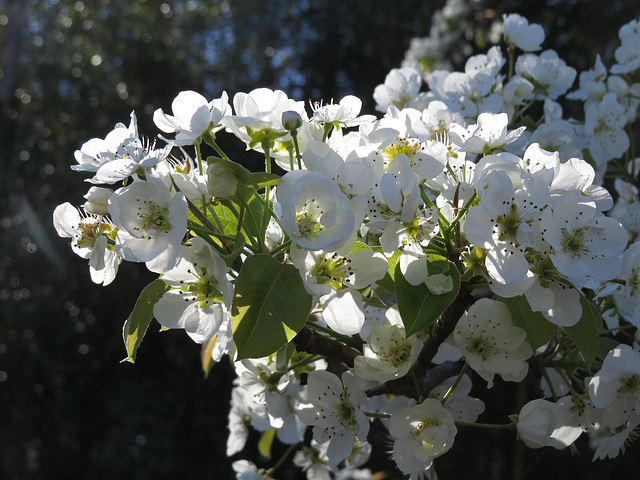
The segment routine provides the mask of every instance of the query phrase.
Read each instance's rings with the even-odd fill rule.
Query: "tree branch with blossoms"
[[[435,474],[434,459],[447,454],[463,426],[514,431],[527,448],[567,448],[583,434],[591,437],[595,460],[618,455],[640,425],[640,356],[633,333],[640,327],[640,207],[634,133],[640,105],[640,24],[636,19],[621,27],[615,64],[607,68],[598,56],[593,69],[579,73],[550,49],[540,52],[545,30],[515,13],[502,17],[502,43],[468,59],[463,71],[422,71],[417,62],[391,71],[373,93],[381,116],[361,115],[362,100],[349,94],[337,103],[305,105],[279,90],[263,88],[210,100],[195,91],[182,91],[173,99],[171,115],[158,108],[152,116],[164,148],[140,138],[135,112],[104,137],[87,140],[75,154],[74,171],[88,173],[92,184],[81,207],[66,202],[54,210],[53,223],[60,236],[70,239],[72,251],[87,260],[92,281],[106,286],[115,280],[122,261],[140,262],[159,277],[143,289],[122,331],[127,361],[134,363],[144,335],[154,319],[165,329],[183,329],[202,349],[204,371],[227,356],[236,372],[229,415],[228,457],[243,453],[250,428],[262,433],[259,451],[267,458],[275,441],[289,446],[284,456],[265,471],[242,459],[233,463],[239,478],[251,474],[271,479],[288,457],[311,476],[374,475],[364,467],[374,448],[367,439],[381,432],[394,443],[390,466],[410,475]],[[481,387],[498,389],[522,382],[539,382],[543,397],[510,404],[497,423],[482,418],[488,396]],[[233,159],[221,149],[215,138],[224,132],[246,145],[247,153]],[[583,102],[583,118],[565,119],[560,102],[563,97]],[[265,171],[247,171],[244,155],[263,156]],[[619,331],[629,332],[626,341],[612,335]],[[210,146],[217,156],[202,156]]]

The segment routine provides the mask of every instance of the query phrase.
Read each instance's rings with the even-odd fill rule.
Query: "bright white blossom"
[[[315,440],[320,443],[329,442],[327,453],[330,463],[337,464],[351,455],[356,437],[361,441],[365,440],[369,430],[369,421],[359,407],[368,399],[363,389],[364,382],[348,372],[342,374],[342,380],[332,373],[325,371],[315,371],[309,374],[307,384],[309,405],[302,405],[298,413],[301,420],[308,425],[313,425],[313,435]]]
[[[409,474],[423,472],[431,466],[433,459],[445,453],[452,447],[457,431],[452,415],[435,399],[429,398],[419,405],[402,409],[393,413],[390,421],[389,432],[395,439],[393,451],[394,460],[402,472]]]
[[[233,288],[226,276],[227,267],[221,257],[199,236],[192,240],[191,247],[181,247],[179,260],[176,266],[160,277],[170,288],[154,306],[154,317],[166,328],[183,328],[196,343],[203,343],[215,335],[223,322],[231,320],[228,312],[233,296]]]
[[[224,91],[220,98],[208,102],[204,96],[194,91],[181,91],[172,102],[172,115],[165,114],[162,109],[157,109],[154,113],[153,119],[157,127],[165,133],[176,133],[175,139],[166,141],[176,145],[190,145],[199,142],[203,135],[216,132],[222,128],[222,119],[231,113],[227,95]]]
[[[474,370],[492,386],[495,374],[499,374],[505,381],[521,381],[529,370],[526,360],[534,353],[526,339],[526,332],[514,324],[509,311],[504,303],[484,298],[475,302],[465,313],[459,321],[454,332],[455,343],[462,352],[469,366]]]
[[[180,252],[180,245],[186,232],[188,206],[183,194],[179,193],[172,196],[166,185],[159,179],[150,177],[145,181],[137,180],[127,186],[116,190],[109,200],[109,212],[115,225],[119,228],[117,240],[116,250],[126,261],[145,262],[150,270],[159,273],[166,272],[176,265]]]

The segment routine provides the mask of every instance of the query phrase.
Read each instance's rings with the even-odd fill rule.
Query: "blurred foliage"
[[[177,92],[191,88],[211,98],[264,86],[284,89],[293,99],[338,100],[351,92],[363,98],[365,113],[373,113],[372,91],[392,67],[399,66],[411,37],[428,35],[431,13],[445,2],[364,0],[226,0],[0,0],[0,411],[0,479],[73,478],[165,479],[178,476],[232,478],[229,462],[225,457],[226,421],[232,374],[228,364],[217,365],[206,380],[199,366],[198,347],[182,332],[149,331],[135,365],[118,363],[125,357],[120,330],[141,289],[154,277],[137,264],[123,264],[114,285],[99,287],[90,282],[86,261],[74,255],[52,228],[51,215],[55,206],[66,201],[79,204],[88,187],[70,168],[75,150],[92,137],[104,137],[117,122],[128,122],[131,109],[137,111],[141,133],[155,134],[151,113],[160,106],[167,111]],[[619,26],[639,14],[635,0],[614,0],[606,5],[592,0],[548,0],[546,4],[516,0],[474,2],[478,23],[514,10],[549,28],[545,48],[556,48],[569,64],[582,69],[592,65],[596,50],[612,53]],[[478,463],[452,462],[438,467],[442,478],[481,476],[506,479],[511,468],[513,439],[505,435],[479,445],[475,439],[456,441],[460,459],[471,449]],[[585,461],[575,463],[565,451],[559,460],[552,451],[555,468],[580,472],[580,478],[596,478],[608,463],[593,468]],[[549,475],[549,462],[540,462],[537,474]],[[243,161],[246,155],[241,148],[233,153]],[[625,467],[618,461],[606,471]]]

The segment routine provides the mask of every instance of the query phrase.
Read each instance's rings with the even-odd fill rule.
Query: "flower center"
[[[634,394],[638,392],[640,385],[640,375],[634,373],[632,376],[625,378],[621,378],[621,385],[618,390],[618,393],[623,394]]]
[[[492,342],[488,339],[483,337],[477,337],[471,339],[467,348],[467,352],[474,353],[480,356],[485,360],[489,354],[493,351],[493,346]]]
[[[317,280],[318,284],[327,284],[337,291],[340,288],[345,277],[352,272],[351,268],[349,266],[350,261],[352,260],[341,257],[334,253],[334,254],[328,257],[324,257],[321,262],[315,265],[312,269],[312,274]]]
[[[335,410],[335,414],[339,419],[341,424],[345,427],[349,426],[354,425],[357,421],[355,417],[355,409],[349,400],[348,393],[346,389],[344,389],[341,396],[343,400],[339,403],[332,406]]]
[[[571,254],[572,258],[578,256],[586,252],[587,249],[584,243],[584,231],[580,229],[573,232],[565,231],[563,233],[563,238],[561,244],[565,252]]]
[[[152,201],[143,201],[144,206],[138,208],[137,216],[140,220],[141,226],[135,230],[141,230],[150,235],[155,235],[159,233],[168,233],[171,229],[171,225],[168,219],[169,212],[168,208],[163,207]]]
[[[320,230],[321,232],[322,226],[309,213],[305,211],[297,216],[295,222],[298,227],[301,237],[312,237],[317,235]]]
[[[522,219],[518,212],[516,205],[512,204],[511,205],[510,211],[504,215],[499,216],[497,219],[496,224],[498,231],[498,240],[503,241],[516,240],[518,229],[522,222]]]

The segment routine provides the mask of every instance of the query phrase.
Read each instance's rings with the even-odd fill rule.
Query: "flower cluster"
[[[153,116],[163,147],[140,138],[134,113],[128,127],[120,123],[103,138],[90,139],[76,152],[73,170],[92,174],[84,206],[58,205],[53,216],[59,236],[70,238],[73,251],[88,261],[93,282],[111,284],[122,261],[140,262],[160,277],[145,288],[124,330],[128,359],[132,361],[151,317],[167,329],[182,329],[206,351],[205,367],[227,355],[234,361],[237,376],[229,419],[228,456],[243,452],[250,428],[264,433],[261,452],[275,439],[298,450],[293,461],[312,478],[363,478],[372,473],[364,467],[373,447],[366,440],[372,428],[386,428],[397,468],[407,474],[422,474],[453,446],[458,429],[476,421],[485,408],[482,400],[468,396],[472,383],[489,388],[538,376],[546,397],[533,399],[497,428],[511,429],[529,448],[566,448],[585,432],[590,435],[598,458],[617,456],[640,423],[640,353],[625,343],[598,350],[603,316],[610,330],[640,328],[640,223],[639,178],[630,126],[637,120],[640,101],[640,23],[634,20],[621,28],[615,64],[608,69],[598,57],[593,69],[579,74],[551,50],[542,50],[545,30],[514,13],[503,17],[503,43],[466,60],[464,71],[423,70],[416,64],[393,70],[373,94],[383,116],[361,115],[362,101],[351,95],[334,104],[313,103],[310,109],[281,92],[263,88],[210,100],[193,91],[180,92],[172,103],[172,116],[158,109]],[[251,172],[220,149],[215,137],[226,132],[265,158],[265,171]],[[559,101],[564,95],[584,103],[584,120],[564,119]],[[274,473],[240,460],[233,464],[239,478],[273,478]],[[616,172],[616,201],[603,184],[607,172]]]

